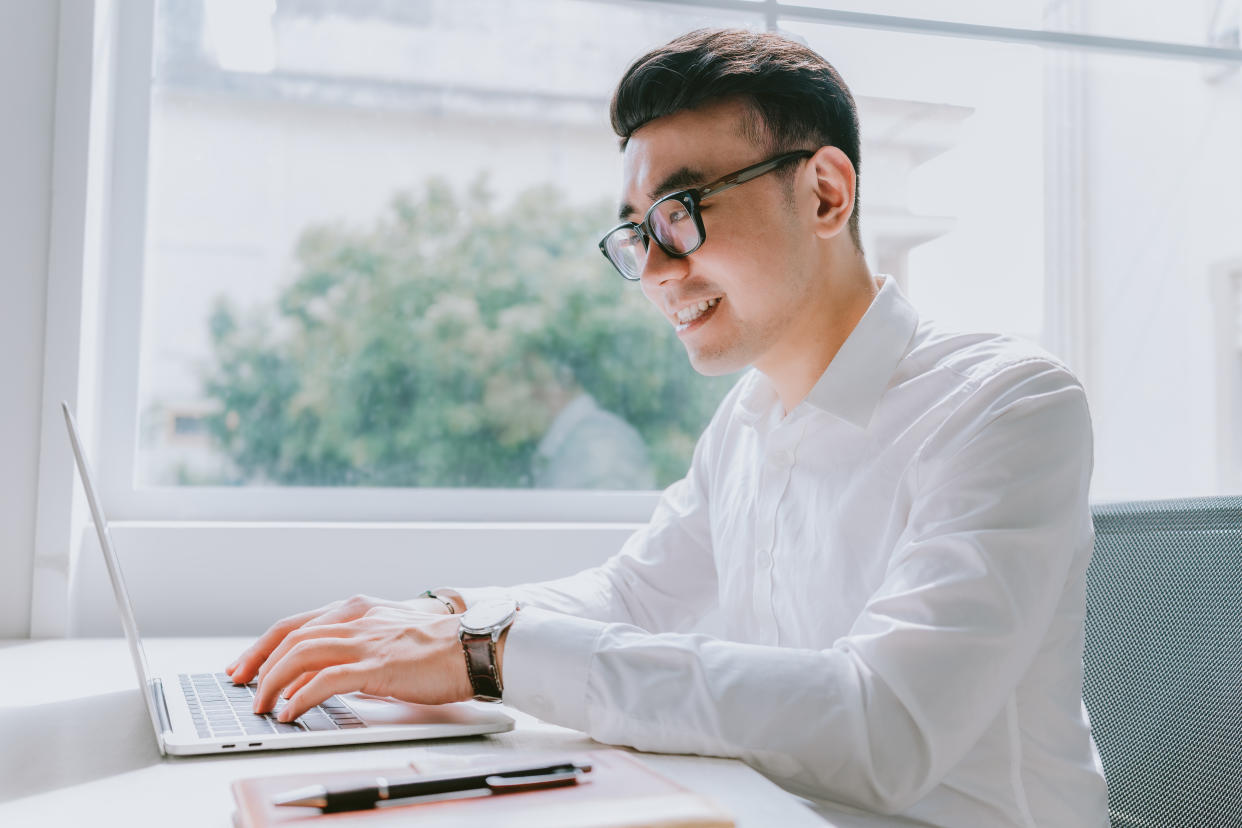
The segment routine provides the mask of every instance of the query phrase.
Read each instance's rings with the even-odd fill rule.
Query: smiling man
[[[859,236],[859,138],[855,103],[837,72],[814,51],[776,35],[714,29],[689,34],[639,59],[620,81],[611,112],[625,154],[621,222],[599,244],[622,277],[634,281],[674,328],[695,368],[706,375],[746,370],[707,426],[685,478],[665,491],[649,524],[603,565],[554,582],[433,592],[407,603],[357,597],[278,622],[231,666],[234,680],[260,679],[255,709],[268,710],[283,691],[288,719],[334,693],[357,690],[427,703],[490,697],[609,742],[647,750],[738,757],[809,800],[837,826],[1100,826],[1107,822],[1105,787],[1081,696],[1085,572],[1094,540],[1087,494],[1092,467],[1092,427],[1083,388],[1059,361],[1034,345],[1002,335],[950,332],[919,316],[892,278],[868,272]],[[724,627],[718,638],[688,632],[713,611]]]

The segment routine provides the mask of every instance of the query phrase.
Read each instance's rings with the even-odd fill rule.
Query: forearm
[[[710,551],[701,539],[680,527],[657,524],[635,533],[618,554],[602,564],[563,578],[508,587],[459,588],[453,591],[465,607],[490,598],[513,597],[523,606],[534,607],[570,616],[598,621],[632,624],[650,631],[688,630],[717,602],[715,567]]]
[[[449,591],[462,609],[487,600],[512,597],[524,607],[534,607],[571,616],[602,621],[632,621],[623,601],[619,597],[606,571],[600,566],[557,580],[504,587],[488,587],[460,588]]]
[[[648,633],[626,625],[606,624],[523,610],[510,632],[505,671],[505,702],[550,722],[584,731],[597,740],[655,752],[682,753],[740,758],[798,793],[883,812],[902,808],[944,770],[933,757],[928,734],[879,678],[847,650],[809,651],[726,642],[698,635]]]

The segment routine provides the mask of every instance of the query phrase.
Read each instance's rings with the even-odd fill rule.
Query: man
[[[611,112],[624,151],[623,223],[600,242],[605,254],[673,324],[696,370],[712,375],[751,367],[725,399],[697,446],[687,477],[666,490],[650,523],[604,565],[561,580],[511,588],[441,590],[406,604],[355,598],[279,622],[229,668],[235,681],[260,676],[255,709],[268,710],[283,689],[290,718],[333,693],[358,690],[432,703],[490,694],[546,720],[585,731],[598,740],[650,750],[739,757],[816,805],[839,826],[1100,826],[1106,823],[1105,787],[1081,697],[1085,571],[1094,540],[1088,501],[1093,439],[1085,394],[1071,373],[1044,350],[1002,335],[949,333],[919,318],[891,278],[869,274],[858,237],[858,121],[850,92],[832,67],[811,50],[776,35],[699,30],[639,59],[620,82]],[[718,610],[726,631],[721,639],[685,633],[709,610]],[[465,651],[454,613],[469,608]]]

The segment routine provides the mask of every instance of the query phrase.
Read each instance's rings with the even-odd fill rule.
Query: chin
[[[696,372],[704,376],[720,376],[738,372],[746,368],[749,363],[733,354],[725,353],[711,353],[695,352],[687,349],[688,356],[692,367]]]

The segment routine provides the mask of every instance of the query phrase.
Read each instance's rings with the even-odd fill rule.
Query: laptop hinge
[[[159,679],[152,679],[150,690],[153,699],[154,705],[159,721],[161,732],[166,733],[171,732],[171,725],[161,680]]]

